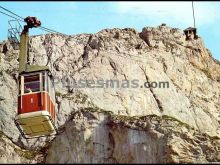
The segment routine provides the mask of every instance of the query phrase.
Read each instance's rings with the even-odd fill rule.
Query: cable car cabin
[[[56,134],[55,119],[55,95],[54,88],[49,75],[48,76],[48,71],[39,71],[41,72],[36,72],[21,74],[19,76],[19,85],[18,106],[18,110],[17,115],[15,118],[15,122],[17,126],[23,137],[28,138],[33,138],[43,136],[47,136]]]

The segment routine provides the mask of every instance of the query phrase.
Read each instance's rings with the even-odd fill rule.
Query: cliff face
[[[31,37],[29,49],[29,63],[49,66],[54,77],[56,96],[56,107],[57,111],[56,124],[59,129],[59,133],[56,137],[43,138],[27,141],[21,138],[17,129],[14,124],[13,119],[16,113],[17,101],[17,87],[16,83],[18,68],[18,50],[14,50],[9,42],[1,42],[0,49],[0,129],[5,135],[7,145],[13,143],[14,148],[19,146],[26,153],[30,152],[31,158],[27,159],[20,153],[20,162],[31,161],[29,162],[66,163],[151,163],[216,162],[220,161],[220,63],[213,59],[209,51],[205,46],[201,38],[191,41],[185,41],[185,36],[181,30],[164,26],[155,27],[145,27],[140,34],[135,29],[106,29],[94,34],[84,34],[66,37],[54,34],[43,35]],[[119,82],[137,80],[142,85],[146,82],[167,82],[170,86],[166,88],[153,87],[123,88],[75,88],[74,83],[81,79],[86,80],[119,80]],[[5,148],[6,152],[13,154],[9,158],[6,153],[1,153],[0,162],[17,162],[13,150]]]

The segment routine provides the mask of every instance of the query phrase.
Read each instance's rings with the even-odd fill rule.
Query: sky
[[[192,7],[192,2],[190,1],[138,1],[114,1],[104,1],[106,2],[96,1],[92,2],[86,1],[82,2],[78,1],[61,1],[48,2],[42,1],[31,2],[25,1],[13,1],[15,2],[0,1],[0,6],[12,11],[18,15],[23,17],[32,16],[36,16],[41,22],[43,27],[49,28],[65,34],[71,35],[85,33],[95,33],[106,28],[134,28],[141,33],[142,28],[148,26],[156,27],[164,23],[168,26],[183,30],[188,27],[193,27],[194,25]],[[196,21],[195,22],[199,36],[202,37],[207,47],[211,52],[214,58],[220,60],[220,32],[219,28],[220,24],[220,2],[211,1],[196,1],[194,4],[195,17]],[[14,19],[0,13],[0,42],[7,39],[9,24],[8,26],[8,21]],[[39,29],[32,29],[29,35],[34,35],[45,34],[46,32]],[[1,7],[0,11],[5,12]]]

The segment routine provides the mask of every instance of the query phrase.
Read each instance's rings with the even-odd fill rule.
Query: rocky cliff
[[[140,33],[131,28],[119,29],[105,29],[95,34],[82,34],[71,36],[63,36],[56,34],[50,34],[31,37],[29,43],[29,56],[28,60],[30,64],[48,65],[55,79],[54,81],[56,93],[56,124],[59,130],[59,134],[53,137],[26,140],[21,137],[13,121],[17,106],[17,99],[18,55],[19,51],[9,41],[5,41],[0,44],[0,128],[1,132],[0,141],[0,162],[5,163],[126,163],[195,163],[220,162],[220,62],[214,59],[200,37],[196,40],[186,41],[184,33],[179,29],[162,25],[157,27],[145,27]],[[81,80],[117,80],[121,82],[125,81],[138,80],[140,84],[165,82],[169,84],[166,88],[153,86],[133,88],[129,87],[116,87],[76,88],[75,83]]]

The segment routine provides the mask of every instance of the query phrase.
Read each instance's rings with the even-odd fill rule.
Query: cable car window
[[[39,74],[35,74],[37,75],[25,76],[24,79],[24,93],[28,93],[40,91],[40,79]]]
[[[49,90],[49,94],[53,102],[55,102],[55,96],[54,85],[52,80],[48,75],[48,80]]]
[[[54,83],[51,79],[50,83],[51,81],[51,98],[53,101],[54,103],[55,101],[55,92],[54,87]]]
[[[22,77],[19,77],[18,82],[18,93],[20,96],[21,92],[21,82],[20,78]]]
[[[47,91],[48,92],[49,91],[48,86],[47,78],[48,76],[46,72],[43,72],[42,77],[42,81],[43,91]]]
[[[42,83],[43,91],[45,91],[45,84],[46,86],[45,81],[45,73],[42,73]]]
[[[26,83],[36,81],[40,81],[40,79],[39,74],[37,74],[35,75],[25,76],[24,79],[24,83]]]

